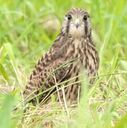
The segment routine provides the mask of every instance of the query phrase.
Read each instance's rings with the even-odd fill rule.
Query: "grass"
[[[126,18],[127,10],[127,4],[126,0],[116,1],[118,0],[109,0],[105,1],[99,0],[70,0],[66,1],[58,0],[45,0],[41,1],[31,0],[5,0],[7,1],[0,0],[0,93],[0,127],[3,128],[31,128],[29,127],[38,128],[42,127],[43,123],[47,121],[51,121],[55,124],[55,128],[118,128],[127,128],[127,116],[126,112],[127,90],[126,86],[127,82],[127,35],[126,37],[127,29],[127,16]],[[19,104],[22,98],[20,94],[25,86],[28,77],[38,59],[46,52],[59,32],[64,15],[71,7],[79,7],[88,10],[91,16],[93,32],[93,38],[99,52],[100,60],[99,78],[91,89],[86,89],[87,87],[83,81],[84,91],[78,108],[67,108],[67,113],[52,101],[50,105],[47,105],[46,109],[36,107],[32,107],[24,116],[22,112],[23,106]],[[13,110],[16,105],[19,105],[20,110],[14,111]],[[25,118],[25,122],[22,124],[22,118]]]

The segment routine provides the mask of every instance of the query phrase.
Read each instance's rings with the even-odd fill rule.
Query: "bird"
[[[64,100],[66,100],[68,104],[72,104],[76,102],[80,98],[80,94],[82,90],[81,81],[80,83],[79,78],[81,71],[84,71],[85,73],[88,77],[88,79],[91,79],[96,76],[98,71],[99,65],[99,58],[98,53],[92,39],[92,27],[89,13],[84,9],[78,8],[71,8],[66,14],[64,18],[60,32],[47,53],[39,59],[34,69],[29,78],[28,83],[25,87],[24,92],[23,90],[24,102],[25,100],[27,104],[28,103],[32,102],[34,104],[38,102],[43,102],[45,103],[51,99],[52,95],[55,95],[56,100],[59,102],[64,102]]]

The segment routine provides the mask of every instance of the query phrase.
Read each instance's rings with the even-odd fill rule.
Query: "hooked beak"
[[[75,23],[76,28],[78,28],[80,26],[80,22],[78,18],[77,20],[76,18]]]
[[[77,28],[81,25],[78,24],[76,24],[76,28]]]

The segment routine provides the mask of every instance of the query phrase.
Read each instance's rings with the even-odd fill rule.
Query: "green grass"
[[[37,128],[41,128],[44,122],[53,122],[56,128],[127,128],[127,109],[126,105],[127,97],[127,15],[127,1],[125,0],[117,1],[119,0],[64,0],[66,1],[58,0],[6,0],[7,1],[0,0],[0,128],[31,128],[29,127]],[[99,52],[100,60],[99,78],[91,89],[88,89],[83,81],[84,91],[78,108],[66,108],[67,113],[56,104],[51,103],[52,108],[48,105],[46,111],[41,108],[32,108],[23,116],[22,110],[23,108],[20,102],[22,98],[21,93],[26,84],[28,77],[37,61],[48,49],[60,31],[60,27],[64,16],[68,9],[74,7],[79,7],[88,10],[91,16],[93,32],[93,38]],[[13,108],[18,105],[20,109],[14,111]],[[22,118],[24,118],[26,122],[22,123]]]

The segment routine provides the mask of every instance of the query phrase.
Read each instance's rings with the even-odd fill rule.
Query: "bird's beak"
[[[75,23],[76,28],[78,28],[80,26],[80,22],[78,18],[77,20],[76,18]]]

